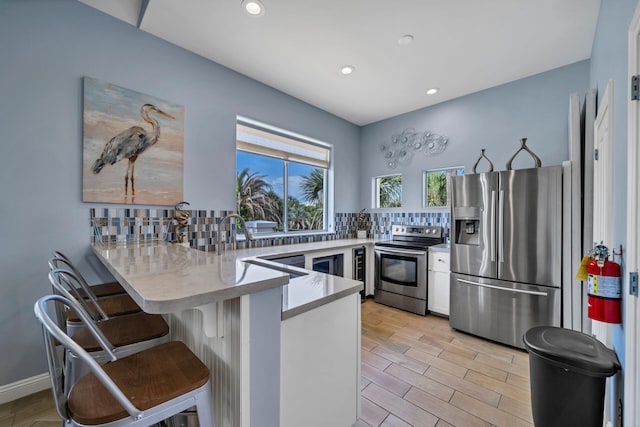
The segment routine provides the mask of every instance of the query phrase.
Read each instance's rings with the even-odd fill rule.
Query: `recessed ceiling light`
[[[242,6],[246,12],[250,15],[255,17],[264,15],[265,11],[264,5],[258,0],[242,0]]]
[[[397,43],[401,46],[409,45],[414,40],[414,36],[412,35],[404,35],[398,39]]]
[[[346,66],[341,67],[340,72],[344,75],[348,75],[354,72],[355,68],[355,67],[348,65],[344,65]]]
[[[439,89],[437,88],[432,88],[426,91],[428,92],[425,92],[429,95],[433,95],[439,92]]]

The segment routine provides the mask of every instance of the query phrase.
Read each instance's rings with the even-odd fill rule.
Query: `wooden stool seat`
[[[53,251],[53,257],[49,261],[49,266],[51,270],[62,268],[70,270],[75,276],[78,279],[80,287],[78,290],[81,297],[86,299],[90,297],[84,288],[89,288],[93,294],[93,296],[98,298],[115,295],[126,294],[125,289],[116,281],[93,285],[90,286],[76,267],[65,255],[58,251]]]
[[[213,402],[209,369],[181,342],[167,342],[168,335],[148,342],[115,347],[102,331],[111,319],[96,322],[86,313],[77,300],[64,295],[54,294],[41,297],[34,305],[34,312],[42,327],[49,374],[56,411],[63,420],[63,425],[71,427],[95,426],[106,427],[144,427],[154,425],[195,407],[199,426],[214,427]],[[89,353],[63,330],[52,317],[51,313],[57,313],[57,306],[72,308],[80,314],[81,322],[100,345],[98,351]],[[57,282],[63,274],[73,274],[62,270],[54,270],[48,274],[53,287],[59,288]],[[148,315],[142,322],[163,318],[156,315]],[[135,319],[137,315],[129,315],[113,319]],[[127,332],[121,330],[123,340]],[[64,351],[60,351],[59,345],[64,346]],[[76,367],[85,368],[83,373]],[[61,285],[60,290],[68,293]]]
[[[209,370],[182,342],[172,341],[103,365],[103,369],[136,407],[142,410],[146,410],[178,397],[207,384],[209,377]],[[97,378],[94,374],[88,374],[80,379],[72,388],[68,397],[68,411],[75,422],[88,425],[104,424],[125,418],[130,416],[116,400],[111,393]]]
[[[126,294],[125,289],[117,282],[109,282],[101,284],[91,285],[90,284],[90,288],[94,295],[99,298],[112,296]],[[84,298],[88,298],[84,289],[79,289],[80,295]]]
[[[99,299],[98,303],[108,317],[126,315],[143,311],[141,309],[130,296],[125,294],[126,295],[118,295],[111,297]],[[73,310],[67,310],[66,317],[67,322],[71,322],[75,323],[80,321],[79,315]],[[93,307],[92,303],[89,304],[94,308]]]
[[[169,326],[161,315],[154,315],[141,312],[129,315],[114,317],[107,320],[95,323],[97,327],[116,348],[151,340],[169,335]],[[89,353],[99,351],[102,349],[98,342],[87,327],[81,327],[75,331],[72,337],[83,349]]]

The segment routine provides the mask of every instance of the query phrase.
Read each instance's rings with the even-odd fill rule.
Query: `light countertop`
[[[339,250],[373,243],[373,239],[342,239],[329,241],[238,250],[224,252],[219,256],[213,252],[205,252],[183,246],[162,241],[98,244],[92,245],[93,250],[101,261],[146,313],[168,313],[196,307],[213,302],[234,298],[279,286],[283,286],[283,319],[287,318],[361,290],[362,282],[260,260],[261,264],[269,264],[282,267],[282,271],[251,263],[251,259],[330,250]],[[288,271],[298,270],[301,275],[290,280]]]
[[[449,253],[450,251],[450,245],[446,243],[441,244],[435,245],[429,247],[429,250],[433,252],[445,252]]]

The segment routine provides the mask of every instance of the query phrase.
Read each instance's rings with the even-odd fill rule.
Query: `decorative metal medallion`
[[[419,132],[412,128],[407,128],[402,133],[392,135],[390,143],[381,144],[380,148],[387,166],[390,169],[395,169],[399,166],[405,166],[410,163],[415,153],[421,152],[427,156],[432,156],[444,152],[449,141],[447,137],[442,135],[436,134],[429,131]]]

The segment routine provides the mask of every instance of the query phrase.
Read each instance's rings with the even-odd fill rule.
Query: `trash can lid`
[[[527,351],[556,362],[579,369],[592,376],[611,376],[621,367],[615,352],[607,347],[597,339],[581,332],[567,329],[549,326],[539,326],[530,329],[525,333],[523,339]]]

